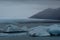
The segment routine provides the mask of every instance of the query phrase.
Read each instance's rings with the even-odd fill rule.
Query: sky
[[[10,19],[14,19],[27,18],[35,14],[44,10],[44,9],[51,8],[59,8],[60,6],[60,1],[58,0],[0,0],[0,19],[6,19],[4,18]]]

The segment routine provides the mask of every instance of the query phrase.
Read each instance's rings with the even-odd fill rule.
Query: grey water
[[[15,33],[15,34],[7,34],[7,35],[3,34],[0,35],[0,40],[60,40],[60,37],[31,37],[27,35],[26,33]],[[23,27],[24,25],[27,26],[28,28],[36,27],[41,25],[41,26],[48,26],[53,24],[60,24],[60,23],[28,23],[28,24],[17,24],[20,25],[19,28],[21,28],[21,26]],[[3,35],[2,37],[1,35]],[[3,24],[2,24],[3,25]],[[6,24],[5,25],[6,25]],[[1,27],[1,26],[0,26]],[[4,26],[3,26],[4,27]],[[4,36],[5,35],[5,36]]]

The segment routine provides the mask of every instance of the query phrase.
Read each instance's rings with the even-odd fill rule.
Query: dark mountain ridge
[[[60,20],[60,8],[55,9],[49,8],[47,9],[45,9],[45,10],[34,15],[29,18],[41,19],[51,19]]]

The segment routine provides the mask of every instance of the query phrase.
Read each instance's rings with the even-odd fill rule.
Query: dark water
[[[54,36],[48,37],[50,36],[42,37],[30,37],[30,36],[25,34],[24,32],[23,34],[19,35],[21,34],[15,35],[14,34],[7,36],[0,36],[0,40],[60,40],[60,36]]]
[[[0,37],[0,40],[60,40],[60,37],[34,37],[22,36],[16,36],[14,37]]]

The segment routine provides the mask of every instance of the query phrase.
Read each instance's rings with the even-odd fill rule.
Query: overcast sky
[[[30,1],[25,0],[27,1],[23,0],[23,1],[20,0],[16,1],[18,0],[13,1],[15,0],[11,1],[10,0],[8,1],[9,0],[3,1],[5,0],[2,1],[0,0],[0,18],[15,18],[13,19],[17,18],[21,19],[19,18],[27,18],[37,13],[42,11],[47,8],[59,8],[60,6],[60,1],[58,0],[59,1],[55,0],[57,1],[52,0],[54,1],[50,0],[52,1],[47,0],[49,1],[45,0],[43,1],[41,0],[42,1],[38,0],[33,1],[35,0],[32,1],[28,0]]]

